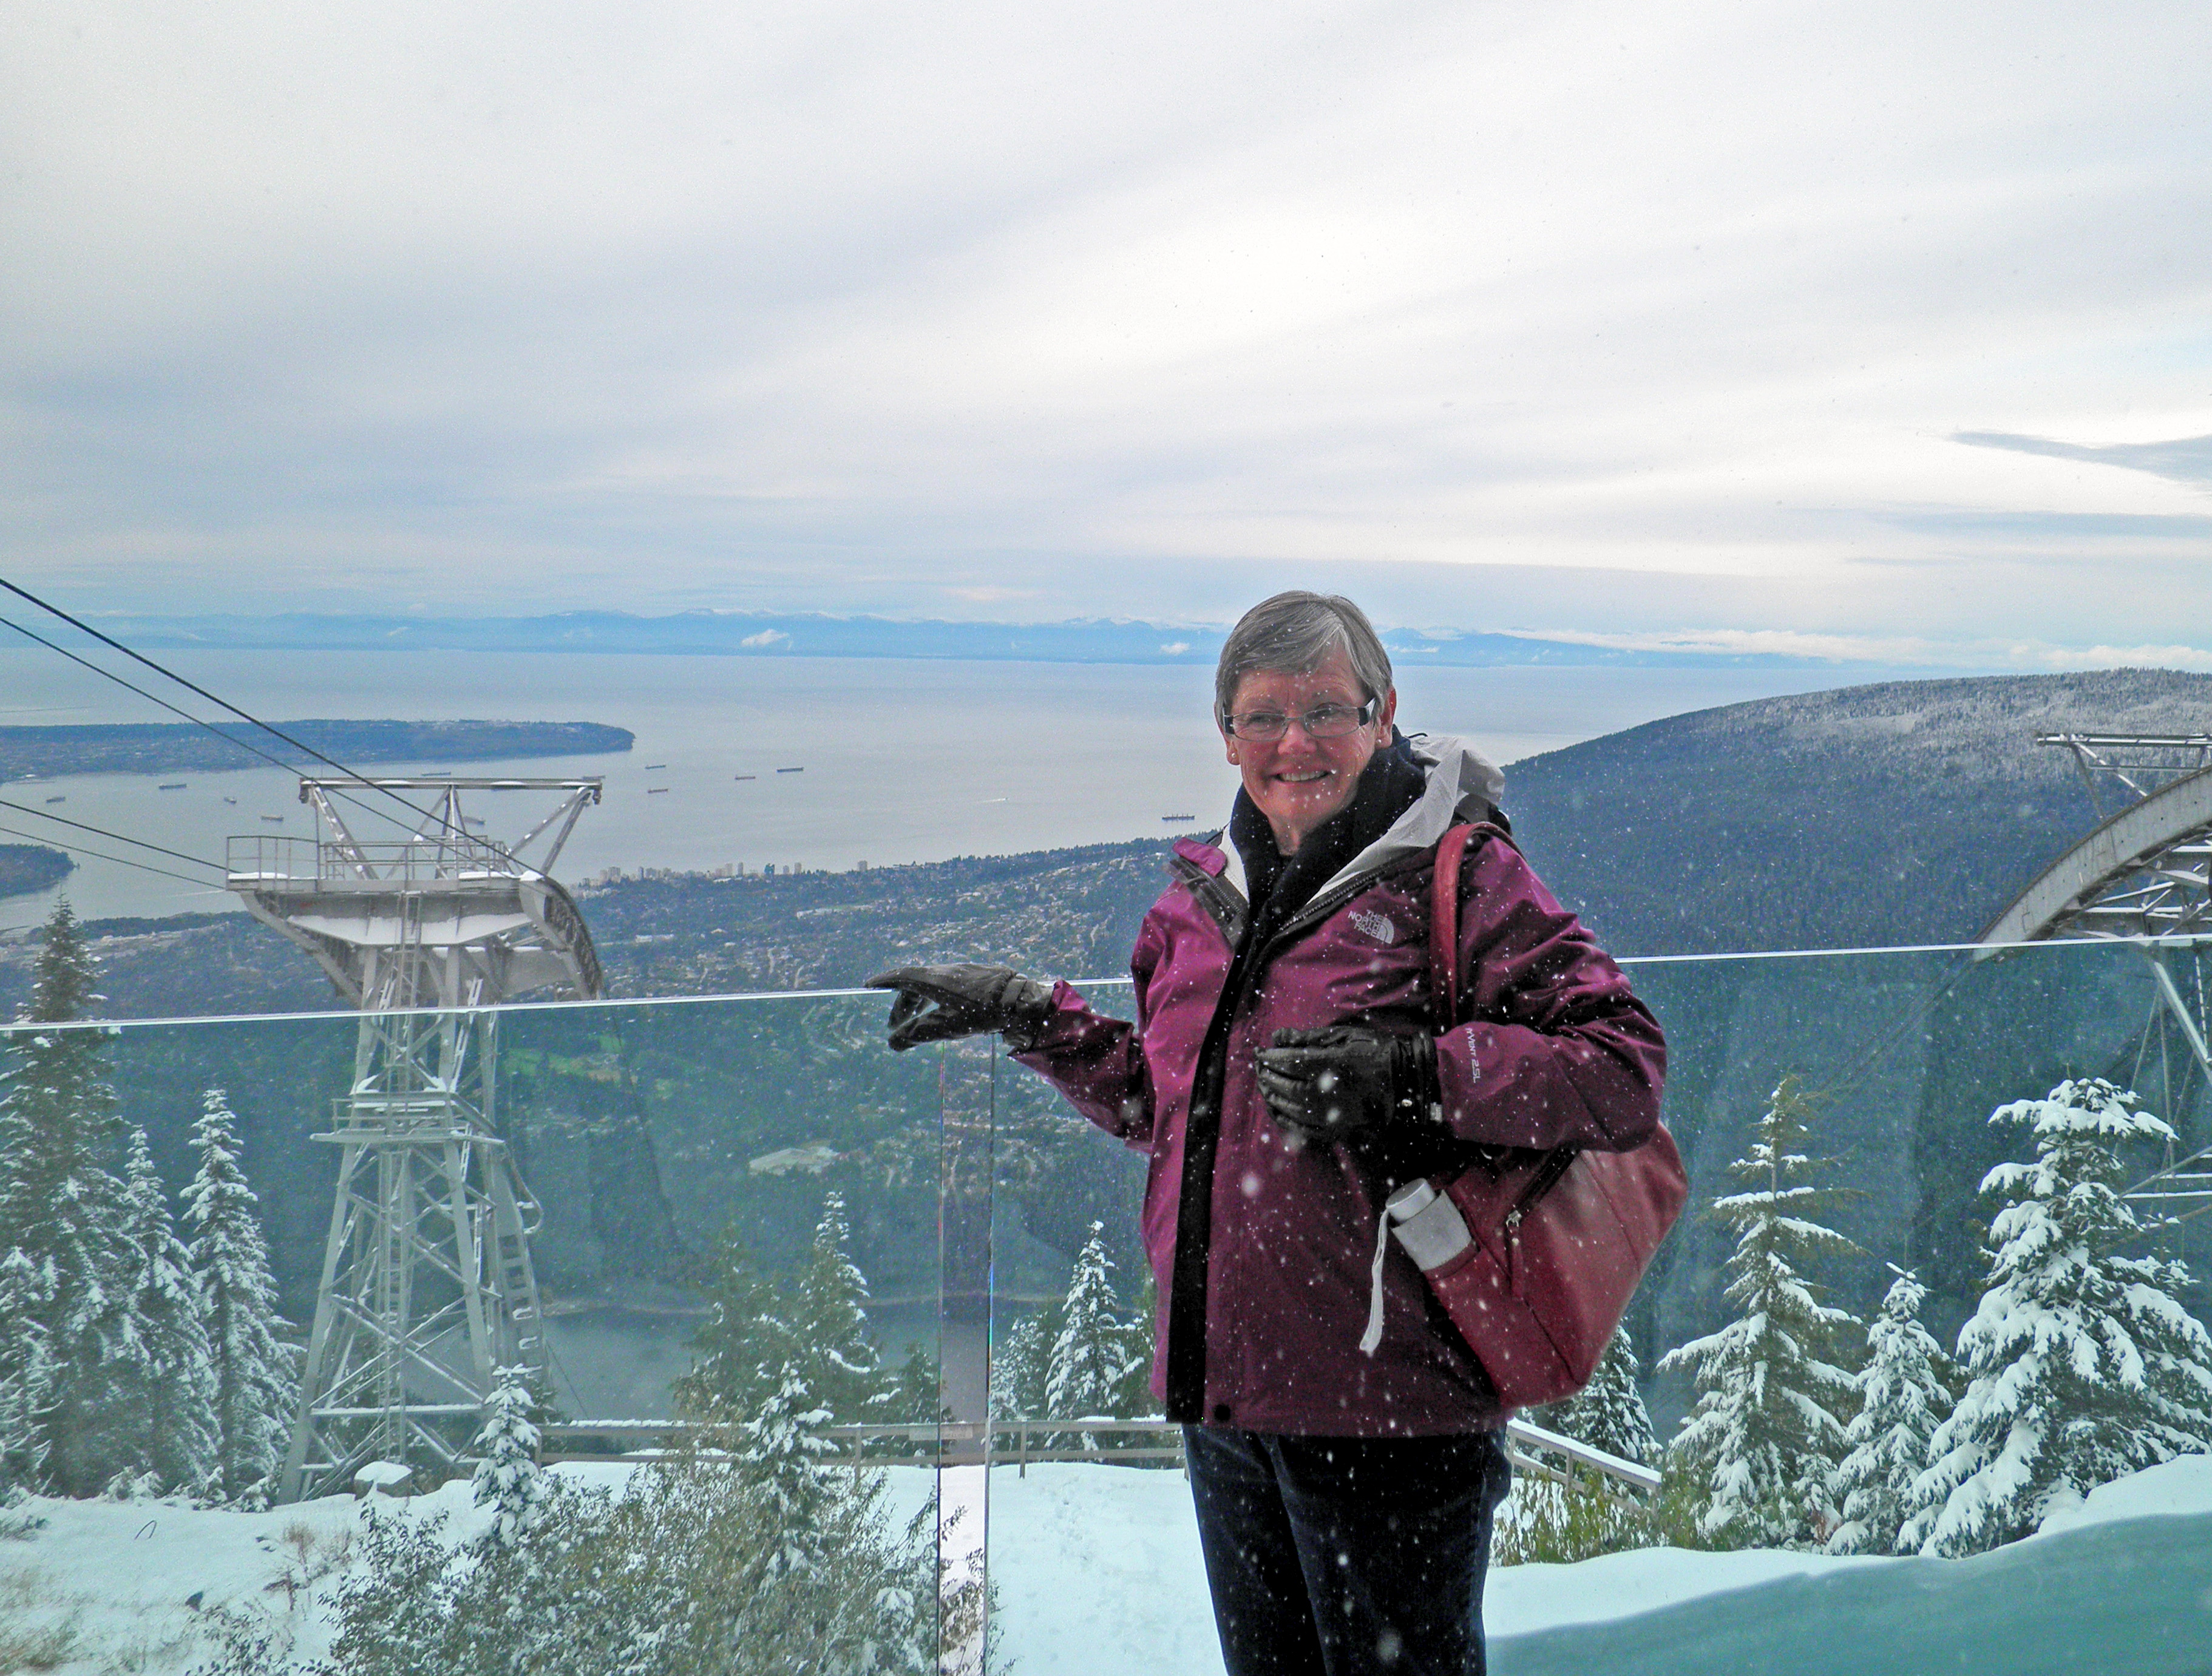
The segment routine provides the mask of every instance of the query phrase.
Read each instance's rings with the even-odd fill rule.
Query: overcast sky
[[[295,6],[12,0],[0,54],[0,570],[87,608],[174,610],[779,608],[1021,618],[1103,614],[1221,621],[1275,585],[1340,586],[1391,622],[1845,652],[1902,662],[2212,661],[2212,13],[2193,5],[1480,4],[732,4]]]

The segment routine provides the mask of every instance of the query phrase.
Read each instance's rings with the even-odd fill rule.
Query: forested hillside
[[[2045,676],[1893,683],[1744,703],[1670,718],[1522,762],[1509,768],[1506,802],[1523,846],[1552,885],[1622,954],[1869,945],[1971,939],[2043,865],[2097,823],[2069,752],[2034,744],[2035,735],[2064,730],[2191,733],[2212,726],[2212,676],[2161,670],[2120,670]]]

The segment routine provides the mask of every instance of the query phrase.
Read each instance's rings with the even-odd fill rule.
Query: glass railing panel
[[[2203,982],[2195,950],[2064,943],[1982,959],[1956,950],[1634,961],[1630,975],[1669,1039],[1665,1113],[1690,1175],[1690,1206],[1653,1265],[1626,1319],[1640,1365],[1632,1386],[1649,1418],[1642,1474],[1580,1441],[1589,1415],[1524,1414],[1515,1445],[1521,1487],[1504,1514],[1487,1593],[1495,1671],[1583,1668],[1613,1651],[1636,1668],[1708,1669],[1723,1618],[1731,1664],[1816,1668],[1844,1620],[1820,1601],[1848,1600],[1855,1663],[1889,1671],[2000,1655],[2007,1618],[2035,1622],[2037,1643],[2104,1671],[2168,1669],[2171,1624],[2199,1539],[2212,1543],[2212,1480],[2192,1491],[2168,1473],[2092,1495],[2082,1524],[1963,1558],[1875,1559],[1820,1552],[1836,1533],[1836,1509],[1816,1508],[1785,1538],[1700,1521],[1716,1503],[1711,1483],[1664,1448],[1712,1383],[1665,1353],[1724,1329],[1738,1313],[1727,1293],[1741,1229],[1713,1213],[1714,1200],[1758,1185],[1743,1168],[1778,1087],[1802,1098],[1807,1181],[1832,1191],[1814,1218],[1842,1237],[1798,1260],[1823,1301],[1856,1318],[1837,1327],[1836,1362],[1856,1371],[1897,1267],[1925,1284],[1918,1317],[1949,1351],[1989,1286],[1996,1199],[1981,1190],[1993,1166],[2036,1155],[2029,1126],[1991,1114],[2098,1078],[2132,1092],[2173,1132],[2114,1139],[2108,1171],[2143,1230],[2119,1254],[2179,1260],[2174,1300],[2201,1321],[2212,1318],[2212,1176],[2186,1166],[2211,1141]],[[1110,1309],[1135,1343],[1144,1269],[1134,1246],[1144,1160],[1081,1128],[1036,1078],[1002,1067],[997,1169],[991,1565],[1002,1661],[1067,1673],[1221,1667],[1188,1487],[1180,1472],[1133,1458],[1138,1422],[1151,1398],[1055,1406],[1043,1390],[1070,1303],[1109,1260]],[[2060,1546],[2072,1542],[2125,1577],[2093,1606],[2049,1587]],[[1092,998],[1102,1011],[1126,1012],[1127,988],[1100,985]],[[2152,1531],[2128,1512],[2188,1514]],[[1763,1588],[1709,1607],[1697,1603],[1756,1583]],[[1856,1397],[1837,1397],[1838,1423],[1853,1418]],[[2183,1445],[2137,1440],[2149,1459]]]
[[[368,1040],[355,1016],[154,1023],[71,1033],[145,1152],[176,1236],[175,1269],[205,1272],[192,1184],[213,1148],[255,1196],[225,1212],[266,1240],[268,1362],[314,1387],[304,1434],[297,1386],[233,1400],[210,1436],[210,1368],[235,1369],[204,1306],[197,1328],[141,1333],[149,1344],[187,1346],[189,1366],[102,1365],[100,1390],[33,1365],[27,1343],[90,1354],[34,1288],[0,1289],[9,1328],[4,1436],[20,1587],[0,1600],[0,1645],[86,1667],[270,1669],[326,1654],[340,1669],[741,1669],[876,1647],[892,1669],[980,1643],[981,1499],[956,1528],[967,1571],[939,1590],[939,1466],[963,1444],[979,1460],[988,1285],[987,1236],[974,1236],[959,1307],[943,1309],[940,1230],[953,1055],[884,1049],[882,997],[827,994],[765,1001],[571,1007],[378,1020]],[[988,1096],[966,1126],[983,1161],[963,1181],[969,1225],[988,1230],[990,1054],[969,1052]],[[19,1032],[6,1045],[18,1074],[53,1059]],[[52,1247],[58,1216],[28,1218],[24,1242]],[[201,1121],[217,1089],[228,1143]],[[91,1145],[120,1179],[127,1152]],[[405,1061],[422,1075],[362,1076]]]

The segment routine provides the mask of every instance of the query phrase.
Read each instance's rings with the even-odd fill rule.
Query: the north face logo
[[[1397,928],[1390,919],[1380,913],[1364,909],[1351,915],[1351,923],[1363,933],[1386,945],[1395,944],[1398,936]]]

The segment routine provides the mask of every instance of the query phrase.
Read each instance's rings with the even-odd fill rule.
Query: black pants
[[[1480,1604],[1494,1511],[1510,1484],[1510,1468],[1498,1433],[1403,1439],[1297,1437],[1193,1425],[1184,1431],[1197,1519],[1228,1676],[1480,1676],[1486,1667]]]

